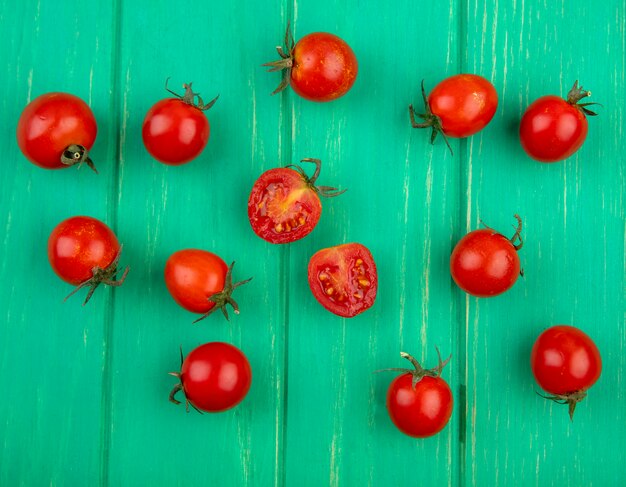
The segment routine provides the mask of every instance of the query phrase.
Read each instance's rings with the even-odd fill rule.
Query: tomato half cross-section
[[[522,221],[519,216],[515,215],[518,224],[515,234],[510,239],[488,227],[470,232],[459,241],[453,250],[450,260],[450,269],[452,277],[457,285],[466,292],[477,297],[491,297],[502,293],[511,288],[522,273],[518,251],[523,247],[523,241],[521,236],[522,226]]]
[[[240,282],[233,283],[232,276],[234,261],[229,268],[222,258],[211,252],[199,249],[184,249],[173,253],[168,259],[165,266],[164,276],[167,289],[178,304],[188,311],[202,315],[193,322],[195,323],[207,317],[217,309],[221,310],[227,320],[229,319],[226,306],[230,305],[233,309],[235,314],[239,314],[239,306],[232,297],[233,290],[250,281],[252,277]]]
[[[274,168],[263,173],[254,184],[248,202],[248,217],[253,230],[258,236],[271,243],[279,244],[292,242],[303,238],[313,230],[319,221],[322,209],[320,197],[334,197],[346,192],[332,187],[315,185],[321,169],[321,161],[317,159],[304,159],[300,162],[310,162],[316,165],[315,173],[309,177],[300,166],[292,165],[282,168]]]
[[[291,33],[290,25],[288,24],[284,41],[285,47],[276,47],[281,60],[267,63],[263,65],[269,67],[269,71],[284,71],[282,80],[278,87],[272,94],[276,94],[289,86],[300,96],[308,100],[319,102],[327,102],[338,98],[346,94],[354,84],[358,71],[358,64],[354,52],[344,40],[334,34],[322,32],[317,32],[306,35],[296,43]]]
[[[598,115],[587,107],[598,103],[578,103],[592,94],[584,89],[576,81],[569,92],[566,100],[558,96],[550,95],[540,97],[527,108],[522,117],[519,132],[520,142],[525,152],[535,160],[546,163],[556,162],[572,156],[583,144],[586,139],[588,131],[588,125],[587,116],[594,116]]]
[[[119,286],[124,282],[129,270],[129,266],[125,269],[121,277],[117,280],[118,265],[122,248],[116,236],[110,228],[102,222],[94,218],[86,216],[76,216],[67,219],[57,225],[52,231],[48,241],[48,256],[51,267],[60,278],[77,287],[65,299],[70,297],[79,290],[86,287],[90,289],[83,304],[87,303],[100,283],[112,286]]]
[[[172,389],[169,399],[176,404],[181,404],[175,397],[179,391],[183,391],[188,412],[190,405],[199,411],[214,412],[221,412],[232,408],[241,402],[246,396],[250,388],[252,380],[252,371],[249,361],[242,351],[236,347],[227,343],[219,342],[211,342],[199,346],[190,352],[184,360],[181,349],[181,371],[169,373],[178,378],[180,382]]]
[[[175,97],[163,99],[152,106],[146,115],[143,123],[142,132],[143,142],[150,155],[160,162],[170,165],[179,165],[189,162],[199,156],[207,144],[210,133],[210,124],[204,112],[214,105],[218,97],[205,104],[202,98],[192,90],[192,83],[184,84],[185,93],[180,95],[169,89],[166,82],[165,89]]]
[[[448,424],[453,408],[453,397],[451,389],[445,380],[440,377],[443,369],[449,361],[450,357],[443,361],[437,348],[439,361],[437,367],[430,369],[425,369],[409,354],[402,352],[401,357],[410,361],[414,368],[410,369],[396,368],[381,370],[403,372],[391,382],[388,389],[386,403],[389,416],[395,426],[403,433],[411,437],[422,438],[432,436],[441,431]]]
[[[409,112],[411,124],[415,128],[431,128],[431,144],[435,141],[437,134],[441,133],[451,153],[453,151],[446,137],[463,138],[473,135],[481,130],[492,120],[498,105],[498,97],[495,88],[488,80],[481,76],[473,74],[459,74],[445,79],[435,86],[435,87],[427,97],[423,80],[421,86],[425,113],[420,114],[409,104]],[[416,117],[422,118],[423,122],[417,122]]]
[[[373,305],[376,298],[378,281],[376,266],[372,254],[364,245],[357,243],[349,243],[320,250],[311,257],[308,267],[308,282],[313,295],[322,306],[336,315],[351,318],[367,310]]]
[[[97,133],[97,126],[95,118],[90,108],[83,100],[76,96],[68,93],[55,92],[41,95],[30,102],[24,109],[19,119],[17,127],[17,140],[19,148],[28,160],[37,166],[47,169],[55,169],[66,168],[73,165],[87,164],[93,171],[98,172],[88,154],[95,141]]]
[[[572,326],[564,325],[557,325],[547,329],[539,335],[533,346],[531,354],[531,368],[536,381],[542,389],[551,395],[543,396],[560,404],[568,404],[570,419],[573,420],[573,416],[576,405],[587,396],[587,390],[596,383],[600,376],[602,368],[602,362],[599,350],[591,338],[581,330]]]

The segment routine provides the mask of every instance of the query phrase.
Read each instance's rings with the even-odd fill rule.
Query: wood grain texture
[[[619,485],[626,476],[622,453],[626,446],[624,378],[626,348],[624,111],[626,4],[623,0],[601,2],[522,0],[397,1],[392,9],[356,0],[337,4],[304,0],[214,3],[117,0],[90,4],[29,0],[15,4],[0,0],[0,32],[6,44],[0,55],[3,79],[0,190],[0,376],[7,395],[0,407],[0,485],[161,485],[340,486],[437,485],[594,486]],[[255,179],[265,170],[310,157],[323,159],[320,183],[349,189],[343,196],[325,201],[320,224],[308,238],[287,246],[273,246],[254,236],[246,217],[247,196]],[[101,175],[82,170],[44,171],[26,162],[16,145],[14,131],[21,110],[32,98],[48,91],[68,91],[84,98],[93,108],[100,130],[92,153]],[[61,303],[71,289],[53,274],[45,257],[48,234],[59,221],[74,214],[88,214],[109,223],[124,245],[123,263],[132,265],[126,284],[118,290],[99,289],[88,306],[80,307],[80,297]],[[273,59],[290,19],[297,38],[314,31],[336,32],[352,46],[359,61],[359,76],[349,95],[328,104],[311,104],[289,91],[270,97],[280,78],[259,65]],[[581,327],[596,341],[604,359],[603,375],[570,421],[564,408],[538,397],[528,362],[533,340],[543,329],[559,322]],[[188,413],[166,401],[179,365],[178,350],[217,340],[233,343],[245,352],[254,368],[250,395],[237,408],[217,415]],[[432,147],[427,133],[409,127],[407,104],[421,104],[419,85],[424,78],[427,88],[457,72],[474,72],[493,81],[501,102],[492,124],[469,140],[453,140],[454,157],[439,139]],[[453,359],[444,372],[456,399],[451,423],[436,437],[417,441],[399,434],[386,415],[385,394],[393,375],[374,370],[404,366],[398,352],[409,351],[428,366],[436,364],[435,346]],[[448,257],[457,239],[483,222],[509,233],[515,212],[523,217],[525,244],[520,254],[526,275],[507,294],[486,300],[467,297],[449,278]],[[543,94],[564,95],[577,78],[601,105],[582,149],[567,161],[549,165],[531,161],[520,148],[516,127],[527,104]],[[183,167],[166,167],[151,159],[141,142],[141,124],[149,106],[165,96],[165,78],[175,90],[190,80],[205,99],[221,95],[210,112],[211,138],[202,156]],[[161,277],[166,259],[173,251],[191,247],[214,251],[235,265],[235,278],[255,277],[235,295],[243,312],[227,323],[218,315],[192,326],[194,316],[175,305]],[[377,262],[380,285],[373,309],[349,321],[329,314],[312,297],[306,281],[307,260],[320,248],[352,241],[369,246]]]

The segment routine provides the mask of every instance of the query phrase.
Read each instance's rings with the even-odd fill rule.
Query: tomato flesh
[[[412,384],[414,374],[406,373],[395,378],[387,391],[387,409],[390,417],[395,426],[406,435],[419,438],[429,437],[441,431],[446,425],[451,417],[453,406],[453,398],[451,390],[446,381],[439,377],[424,376],[417,383],[414,388]]]
[[[458,286],[466,292],[478,297],[486,297],[498,295],[506,291],[512,287],[520,274],[520,260],[514,245],[507,238],[491,229],[479,229],[469,233],[460,240],[453,250],[450,261],[451,275]]]
[[[377,292],[377,270],[372,256],[369,250],[361,244],[355,243],[350,243],[320,250],[311,257],[308,268],[308,279],[311,290],[316,299],[328,310],[337,315],[344,317],[353,317],[371,307],[375,300]]]
[[[441,129],[446,136],[456,138],[468,137],[483,129],[492,119],[496,111],[498,103],[497,93],[493,85],[483,77],[472,74],[460,74],[445,79],[435,86],[427,98],[430,109],[441,121]]]
[[[358,64],[354,53],[347,43],[337,36],[329,33],[317,33],[306,35],[296,43],[292,56],[294,60],[290,75],[292,88],[297,94],[306,99],[319,102],[324,102],[336,99],[346,94],[355,82],[358,70]]]
[[[71,94],[54,92],[42,95],[31,101],[24,109],[19,119],[17,127],[17,139],[19,148],[28,160],[37,166],[48,169],[57,169],[69,167],[60,161],[64,151],[71,145],[81,145],[88,151],[92,148],[97,134],[97,124],[91,109],[82,99]]]
[[[248,360],[241,350],[229,344],[220,342],[211,342],[195,348],[185,359],[181,368],[180,378],[186,398],[198,409],[209,412],[219,412],[227,410],[239,404],[245,397],[250,389],[252,378],[252,371]]]
[[[320,199],[315,190],[309,185],[304,177],[295,170],[287,168],[277,168],[264,172],[255,183],[251,192],[248,203],[248,217],[254,232],[266,241],[277,244],[292,242],[308,235],[318,223],[322,209]]]
[[[225,279],[228,269],[227,264],[217,255],[207,251],[198,249],[184,249],[174,253],[168,258],[165,268],[165,281],[168,290],[176,302],[185,309],[194,313],[206,313],[214,307],[215,303],[207,299],[224,289]]]
[[[520,141],[523,148],[530,157],[541,162],[556,162],[567,158],[574,154],[583,144],[588,132],[588,123],[584,112],[576,106],[557,96],[550,95],[539,98],[529,106],[522,117],[520,125]]]
[[[208,141],[210,133],[210,126],[207,118],[202,110],[179,99],[172,98],[160,100],[147,113],[143,124],[142,133],[144,144],[151,156],[163,163],[170,165],[178,165],[186,163],[198,157],[204,149]]]
[[[602,370],[602,361],[598,348],[588,335],[575,327],[564,325],[558,325],[547,329],[537,338],[531,353],[531,365],[533,374],[540,387],[551,394],[566,395],[585,390],[591,387],[599,378]]]
[[[85,216],[76,216],[65,220],[55,227],[48,240],[48,258],[54,272],[64,281],[77,286],[93,277],[93,268],[98,266],[101,270],[108,268],[120,252],[120,245],[118,239],[109,227],[97,219]]]

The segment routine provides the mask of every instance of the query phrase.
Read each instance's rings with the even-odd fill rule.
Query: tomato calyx
[[[168,88],[168,83],[170,78],[168,77],[165,84],[165,89],[170,93],[185,103],[198,109],[202,111],[205,111],[211,108],[216,102],[219,97],[219,95],[206,104],[204,102],[199,93],[193,92],[192,87],[192,82],[183,84],[183,88],[185,89],[185,93],[182,96]]]
[[[545,395],[540,393],[536,391],[538,395],[544,398],[552,401],[558,404],[568,404],[569,416],[571,421],[573,421],[573,417],[576,405],[586,397],[587,395],[586,391],[580,390],[572,393],[566,394],[561,394]]]
[[[115,258],[106,268],[101,268],[98,266],[92,267],[92,277],[81,283],[69,294],[64,298],[64,302],[81,289],[85,287],[91,287],[83,303],[83,306],[87,304],[98,286],[101,284],[118,287],[123,284],[129,271],[129,266],[126,267],[120,279],[116,279],[116,275],[118,271],[118,267],[123,245],[120,249]]]
[[[262,64],[263,67],[268,67],[268,72],[283,71],[283,77],[279,85],[270,95],[274,95],[284,90],[288,86],[290,81],[291,69],[293,65],[293,53],[295,46],[295,41],[291,32],[290,25],[288,21],[284,41],[284,50],[282,46],[277,46],[276,49],[281,59],[279,60]]]
[[[400,353],[401,357],[409,361],[413,365],[414,369],[404,368],[388,368],[379,370],[375,372],[392,371],[412,374],[412,388],[414,389],[421,379],[425,377],[437,378],[440,377],[442,370],[449,362],[452,355],[449,356],[443,361],[439,349],[435,346],[438,357],[438,365],[431,369],[424,369],[421,365],[413,356],[405,352]]]
[[[514,216],[518,223],[517,227],[512,227],[516,230],[514,235],[508,239],[517,252],[519,250],[523,247],[523,239],[521,235],[522,229],[522,221],[521,217],[516,213]],[[480,221],[481,225],[482,225],[487,229],[491,230],[497,233],[494,229],[485,224],[481,219]]]
[[[315,183],[317,180],[321,171],[321,159],[305,158],[299,162],[309,162],[314,163],[316,167],[313,175],[309,177],[300,166],[292,164],[287,165],[286,167],[290,168],[299,173],[306,184],[319,195],[325,197],[335,197],[345,193],[347,189],[340,190],[337,188],[329,186],[316,186]]]
[[[199,414],[203,414],[203,412],[190,402],[184,393],[184,388],[182,383],[181,374],[180,372],[169,372],[169,375],[176,377],[179,381],[172,389],[169,395],[169,401],[174,404],[178,405],[182,402],[178,400],[175,397],[179,391],[182,391],[185,396],[185,404],[187,414],[190,411],[189,406],[193,407]],[[183,355],[182,346],[180,346],[180,357],[181,371],[184,360]]]
[[[453,151],[445,134],[442,127],[442,123],[440,117],[432,113],[424,87],[424,80],[421,81],[421,89],[424,105],[425,113],[421,114],[416,112],[412,104],[409,105],[409,112],[411,124],[413,128],[430,128],[432,129],[430,141],[432,145],[440,132],[451,154],[453,155]],[[420,118],[425,121],[421,123],[417,122],[415,117],[416,115]]]
[[[99,174],[92,160],[89,158],[87,150],[83,145],[73,144],[66,148],[63,152],[61,156],[61,163],[67,166],[71,166],[76,165],[80,168],[83,163],[87,164],[96,174]]]
[[[592,105],[599,105],[601,104],[593,102],[585,103],[579,103],[579,101],[587,97],[591,96],[591,92],[583,89],[583,87],[578,85],[578,80],[576,80],[573,86],[568,93],[566,102],[570,104],[581,110],[586,115],[592,116],[596,116],[599,114],[585,107]]]
[[[238,287],[247,283],[252,280],[252,276],[246,280],[233,283],[232,271],[235,264],[234,260],[229,267],[225,277],[225,282],[223,290],[208,297],[208,300],[216,304],[213,307],[197,319],[193,321],[194,324],[206,318],[213,313],[216,309],[220,309],[227,321],[229,321],[229,317],[226,305],[231,305],[235,314],[239,314],[240,312],[237,302],[232,297],[233,290]]]

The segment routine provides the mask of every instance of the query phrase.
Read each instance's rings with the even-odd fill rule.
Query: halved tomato
[[[309,285],[314,296],[323,307],[335,314],[344,317],[353,317],[371,307],[375,300],[377,292],[377,270],[372,254],[366,247],[358,243],[349,243],[320,250],[311,257],[308,267],[308,277]]]
[[[277,168],[266,171],[258,178],[253,187],[248,201],[248,214],[251,226],[256,234],[268,242],[277,244],[293,242],[306,236],[314,229],[320,218],[322,206],[319,196],[334,197],[344,192],[331,187],[315,185],[321,169],[321,161],[317,159],[304,159],[300,162],[311,162],[317,165],[313,176],[309,177],[301,167],[292,165],[284,168]]]

